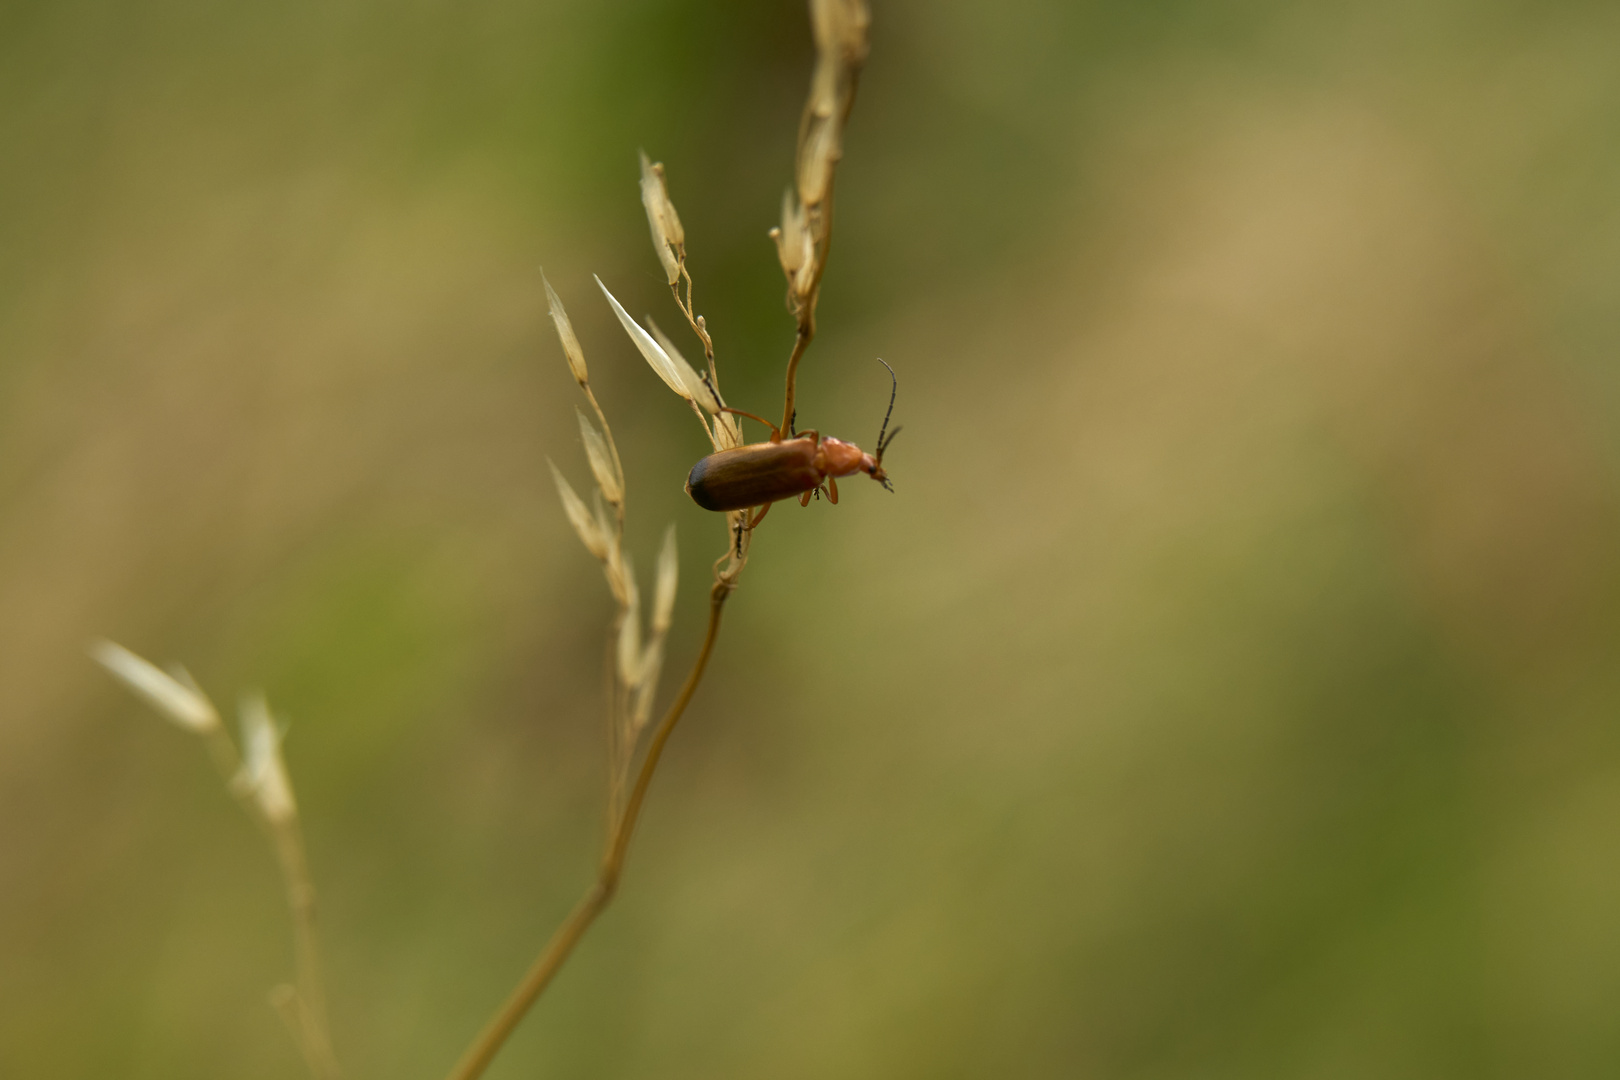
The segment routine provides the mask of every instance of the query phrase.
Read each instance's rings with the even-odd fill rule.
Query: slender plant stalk
[[[449,1080],[475,1080],[484,1073],[491,1061],[569,956],[575,946],[615,895],[645,796],[664,749],[704,673],[717,638],[723,607],[732,589],[728,583],[716,582],[711,591],[711,604],[706,634],[695,662],[680,691],[655,730],[627,802],[607,840],[597,877],[536,959],[508,999],[451,1072]]]
[[[243,765],[240,752],[222,725],[215,724],[203,736],[211,760],[227,788],[265,833],[274,851],[286,893],[293,929],[296,976],[296,986],[282,985],[273,988],[270,998],[316,1080],[337,1080],[342,1074],[331,1040],[316,923],[316,895],[297,814],[274,819],[266,818],[252,791],[237,782]]]
[[[335,1080],[342,1075],[330,1036],[316,922],[316,895],[297,816],[270,821],[260,813],[252,794],[233,782],[240,769],[240,758],[234,744],[221,728],[215,728],[207,739],[210,755],[219,773],[249,815],[264,829],[274,851],[283,880],[293,928],[296,976],[296,986],[280,985],[273,990],[270,998],[304,1057],[311,1074],[319,1080]]]
[[[272,838],[286,887],[293,925],[297,975],[298,1029],[302,1036],[300,1041],[312,1072],[322,1080],[334,1080],[341,1075],[330,1040],[321,961],[316,930],[315,892],[297,819],[293,818],[271,825]]]
[[[606,449],[582,414],[581,427],[600,495],[613,505],[616,517],[609,522],[598,503],[594,516],[559,472],[553,471],[566,512],[585,547],[601,561],[620,610],[609,642],[609,759],[609,827],[597,876],[503,1004],[449,1075],[451,1080],[475,1080],[480,1077],[590,927],[614,898],[650,783],[669,738],[702,677],[716,640],[723,608],[747,560],[752,526],[747,511],[728,512],[729,552],[716,561],[707,632],[695,663],[678,695],[653,732],[627,796],[624,787],[647,713],[641,707],[656,687],[673,588],[673,530],[668,534],[669,574],[667,591],[660,571],[660,612],[653,620],[655,636],[638,660],[639,602],[632,570],[623,555],[623,472],[607,421],[590,387],[586,361],[559,297],[546,283],[547,301],[573,376],[589,400],[606,440]],[[860,72],[867,55],[870,14],[865,0],[808,0],[818,59],[799,129],[794,189],[784,195],[782,227],[770,230],[788,283],[788,303],[796,321],[795,343],[787,368],[782,431],[793,426],[798,365],[815,334],[819,290],[830,249],[833,183]],[[704,347],[706,373],[700,376],[651,322],[652,335],[635,323],[598,277],[597,282],[632,341],[662,380],[690,404],[717,452],[742,444],[740,431],[720,396],[713,341],[703,317],[695,312],[683,226],[669,196],[664,169],[641,154],[641,193],[653,242],[675,302]]]

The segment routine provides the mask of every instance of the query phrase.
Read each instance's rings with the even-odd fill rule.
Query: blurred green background
[[[621,895],[489,1075],[496,1077],[1614,1077],[1620,1067],[1620,9],[1611,4],[1375,0],[1366,4],[876,0],[872,55],[850,129],[821,328],[800,382],[805,423],[869,444],[897,369],[896,496],[851,479],[839,506],[780,507],[761,531],[713,666],[657,780]],[[584,484],[572,385],[545,315],[540,263],[568,303],[624,454],[639,565],[676,520],[684,571],[665,694],[693,655],[722,526],[680,491],[702,437],[615,326],[589,275],[676,330],[636,192],[636,148],[665,161],[732,403],[770,412],[793,331],[770,242],[812,57],[802,5],[788,0],[374,2],[13,0],[0,13],[0,1072],[12,1077],[295,1077],[302,1069],[264,995],[292,966],[274,863],[192,739],[135,703],[83,655],[99,635],[189,667],[222,704],[257,686],[292,723],[287,746],[321,896],[338,1049],[353,1077],[441,1077],[590,879],[602,825],[601,634],[611,609],[598,571],[567,529],[544,457]]]

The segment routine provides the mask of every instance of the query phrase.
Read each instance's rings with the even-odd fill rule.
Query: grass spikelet
[[[868,52],[869,11],[865,0],[811,0],[810,11],[817,58],[799,129],[795,173],[795,189],[784,201],[782,224],[771,230],[788,286],[787,304],[797,323],[795,342],[789,359],[782,425],[786,429],[794,413],[798,364],[815,333],[815,314],[831,241],[833,191],[836,169],[842,157],[844,130],[853,105],[860,74]]]
[[[542,270],[541,275],[548,301],[549,311],[565,353],[569,368],[577,384],[582,388],[588,388],[588,372],[583,352],[561,301]]]
[[[670,628],[678,582],[678,558],[675,527],[672,522],[666,529],[657,564],[654,609],[651,625],[655,634],[663,635]]]
[[[642,650],[640,626],[641,612],[640,597],[630,559],[627,555],[623,561],[623,579],[627,587],[617,635],[617,658],[618,678],[621,685],[627,689],[634,689],[640,684]]]
[[[598,519],[584,503],[554,464],[548,459],[547,463],[551,470],[568,520],[588,552],[600,561],[607,557],[607,543]]]
[[[668,284],[674,286],[680,280],[684,258],[684,232],[672,203],[668,196],[662,166],[650,162],[645,152],[640,152],[641,177],[640,184],[641,197],[648,220],[654,246],[665,272]]]
[[[173,678],[124,647],[104,640],[92,646],[91,655],[136,694],[166,716],[204,738],[224,786],[265,830],[277,860],[292,918],[297,977],[295,985],[280,985],[269,996],[316,1080],[339,1080],[341,1074],[328,1029],[322,971],[315,921],[315,892],[308,868],[292,783],[280,748],[284,731],[277,726],[262,694],[245,695],[240,703],[241,751],[236,747],[209,699],[181,667]]]
[[[651,334],[667,356],[686,392],[685,396],[712,415],[718,415],[723,403],[699,374],[685,359],[673,342],[664,334],[651,317],[647,315],[646,322]]]
[[[101,640],[90,646],[90,655],[129,689],[161,714],[183,728],[198,734],[207,734],[221,727],[219,715],[212,702],[191,683],[189,677],[180,670],[185,681],[169,674],[125,648],[111,641]]]
[[[672,360],[659,344],[638,324],[634,321],[600,279],[595,279],[624,329],[647,362],[671,390],[686,400],[693,400]]]
[[[624,499],[623,477],[609,452],[606,441],[581,411],[576,408],[576,413],[589,464],[604,499],[611,505],[617,507],[622,506]]]
[[[243,761],[230,786],[239,795],[253,800],[266,821],[279,826],[290,821],[296,816],[296,803],[281,750],[284,732],[276,725],[264,695],[256,693],[244,696],[238,710],[242,733]]]

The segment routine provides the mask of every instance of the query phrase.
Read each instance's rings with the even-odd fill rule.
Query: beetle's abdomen
[[[748,508],[799,495],[818,486],[824,478],[815,466],[815,446],[811,439],[793,439],[778,443],[760,443],[717,452],[702,459],[692,467],[685,489],[700,507],[713,511],[727,511]]]

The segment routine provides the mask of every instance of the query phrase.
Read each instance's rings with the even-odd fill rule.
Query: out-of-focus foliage
[[[878,1],[871,58],[850,128],[818,338],[800,375],[800,421],[859,442],[874,437],[894,364],[905,431],[886,461],[899,493],[853,478],[839,506],[779,507],[761,530],[712,668],[657,780],[621,896],[496,1065],[494,1077],[1608,1077],[1620,1070],[1620,302],[1620,15],[1611,3]],[[802,7],[786,0],[425,4],[51,0],[0,10],[0,1072],[12,1077],[294,1077],[301,1068],[264,995],[292,966],[276,870],[193,740],[128,699],[83,653],[104,634],[156,660],[180,659],[216,693],[262,685],[291,722],[285,745],[321,893],[337,1048],[354,1076],[442,1075],[589,879],[602,821],[601,584],[558,507],[545,455],[584,477],[571,381],[547,316],[540,262],[568,304],[625,461],[638,565],[650,568],[664,522],[678,520],[684,576],[668,671],[690,662],[721,528],[680,493],[702,438],[628,344],[589,277],[600,272],[631,311],[678,327],[638,199],[637,147],[664,161],[731,402],[770,415],[793,333],[772,243],[811,57]]]

